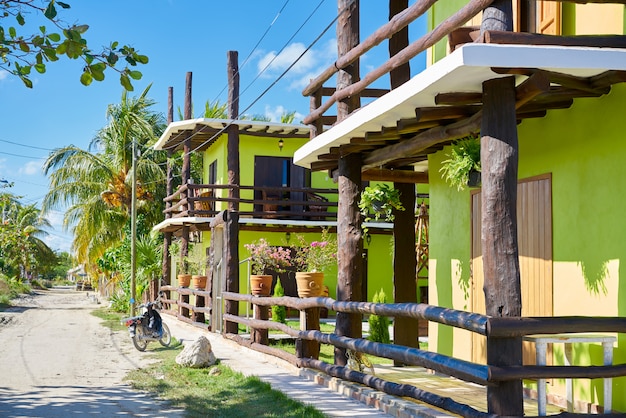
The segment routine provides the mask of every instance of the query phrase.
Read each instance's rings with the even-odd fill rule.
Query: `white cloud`
[[[42,166],[42,162],[30,161],[23,166],[19,168],[19,174],[24,175],[34,175],[41,174]]]
[[[307,74],[315,73],[318,68],[330,65],[336,57],[336,40],[332,39],[323,44],[321,48],[317,49],[312,49],[304,53],[306,49],[305,45],[301,43],[293,43],[289,45],[279,54],[275,51],[264,54],[259,59],[257,66],[259,72],[264,71],[263,76],[269,78],[277,76],[291,65],[302,55],[298,62],[292,67],[287,75],[292,77]]]
[[[280,122],[281,116],[285,113],[295,110],[291,109],[286,109],[283,105],[279,105],[273,108],[270,106],[265,107],[264,115],[270,117],[272,122]],[[294,120],[294,123],[299,123],[305,116],[297,112],[296,112]]]
[[[1,81],[5,79],[9,76],[9,72],[5,70],[0,70],[0,81]]]

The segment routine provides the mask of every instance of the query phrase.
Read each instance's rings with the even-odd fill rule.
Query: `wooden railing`
[[[282,358],[298,366],[316,369],[335,377],[360,383],[396,396],[409,397],[466,417],[482,417],[493,416],[448,398],[426,392],[414,386],[392,382],[344,367],[326,363],[309,354],[320,351],[306,345],[324,343],[358,352],[391,359],[406,364],[420,366],[466,381],[486,386],[498,385],[504,382],[523,379],[570,378],[608,378],[626,376],[626,364],[599,366],[539,366],[535,365],[501,366],[478,364],[441,354],[404,346],[378,343],[359,338],[351,338],[319,331],[319,321],[305,322],[303,331],[293,329],[283,324],[256,318],[252,319],[225,314],[223,320],[245,325],[252,328],[252,339],[246,339],[238,335],[224,335],[253,349]],[[484,315],[423,304],[382,304],[363,302],[342,302],[327,298],[262,297],[226,292],[221,296],[226,300],[239,301],[265,307],[280,305],[305,312],[322,308],[338,312],[413,318],[431,321],[480,334],[487,338],[487,346],[494,341],[501,343],[520,341],[525,335],[594,332],[626,333],[626,318],[616,317],[549,317],[495,318]],[[255,331],[272,329],[283,332],[301,341],[295,355],[273,348],[254,340]],[[301,320],[310,316],[301,314]]]
[[[165,198],[166,202],[171,203],[170,207],[164,211],[167,218],[190,217],[213,217],[226,208],[228,202],[238,202],[240,208],[239,213],[240,217],[255,217],[267,219],[310,220],[322,220],[335,221],[337,214],[337,189],[309,188],[278,187],[236,186],[210,184],[188,184],[180,187],[172,195]],[[240,195],[239,199],[228,198],[229,189],[238,189]]]
[[[384,304],[364,302],[341,302],[330,298],[262,297],[229,292],[223,292],[222,299],[248,303],[254,306],[254,319],[224,313],[223,321],[237,323],[251,328],[250,338],[234,334],[224,334],[224,336],[254,350],[280,358],[297,366],[319,370],[331,376],[360,383],[394,396],[408,397],[465,417],[485,418],[494,416],[452,399],[422,390],[415,386],[397,383],[341,366],[329,364],[318,359],[319,343],[328,344],[357,352],[390,359],[404,364],[419,366],[463,380],[485,386],[494,386],[507,381],[525,379],[533,380],[553,378],[577,378],[594,379],[626,376],[626,364],[598,366],[550,366],[524,365],[507,367],[475,363],[442,354],[399,345],[378,343],[361,338],[352,338],[321,332],[319,326],[319,315],[309,315],[322,308],[337,312],[411,318],[431,321],[483,335],[489,340],[503,342],[518,340],[527,335],[593,332],[626,333],[626,317],[540,317],[498,318],[425,304],[404,303]],[[204,315],[211,312],[210,291],[163,285],[162,289],[168,295],[161,300],[165,305],[164,312],[174,315],[177,319],[207,330],[212,330]],[[286,325],[268,320],[267,310],[271,306],[285,306],[306,314],[299,316],[304,322],[304,330],[296,330]],[[297,339],[295,355],[268,345],[267,330],[276,330]],[[177,292],[177,299],[170,299],[171,292]],[[190,295],[194,295],[194,304],[190,303]]]

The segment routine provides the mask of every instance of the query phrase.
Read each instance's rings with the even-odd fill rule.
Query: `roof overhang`
[[[494,72],[496,68],[536,69],[554,72],[577,77],[592,77],[611,70],[620,71],[626,70],[626,50],[611,48],[544,46],[485,44],[466,44],[415,76],[409,81],[355,112],[346,119],[319,135],[296,151],[294,155],[294,164],[309,168],[322,156],[329,154],[334,149],[349,144],[353,138],[364,138],[368,132],[376,132],[387,126],[395,126],[399,120],[415,118],[416,108],[437,106],[434,99],[438,94],[453,92],[481,93],[483,81],[511,75]],[[528,77],[516,76],[518,84]]]
[[[170,123],[154,146],[156,150],[171,149],[177,150],[181,148],[184,140],[188,138],[192,139],[194,145],[194,149],[205,149],[218,138],[223,134],[226,134],[226,129],[231,126],[236,126],[240,135],[246,135],[270,137],[275,138],[308,138],[310,133],[310,127],[299,124],[289,124],[249,120],[217,119],[199,118],[195,119],[184,120]]]

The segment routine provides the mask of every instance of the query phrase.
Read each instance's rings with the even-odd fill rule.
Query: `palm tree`
[[[161,217],[165,178],[164,170],[165,156],[150,147],[162,133],[165,125],[162,114],[149,110],[155,101],[146,98],[150,85],[139,96],[130,98],[124,90],[120,104],[109,105],[107,112],[108,124],[99,130],[86,150],[71,145],[53,151],[44,164],[44,173],[50,173],[50,190],[43,200],[42,207],[44,213],[59,206],[66,206],[67,210],[64,219],[64,227],[74,233],[73,249],[79,262],[91,265],[110,247],[120,243],[124,236],[124,226],[130,217],[132,193],[132,144],[135,140],[142,152],[137,158],[137,192],[138,212],[144,214],[148,222],[156,223]]]

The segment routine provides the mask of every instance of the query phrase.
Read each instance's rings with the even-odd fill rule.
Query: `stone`
[[[216,358],[212,350],[209,340],[205,336],[200,336],[197,340],[190,344],[186,345],[182,352],[178,354],[175,360],[177,364],[188,367],[195,368],[203,368],[208,367],[216,363]]]

